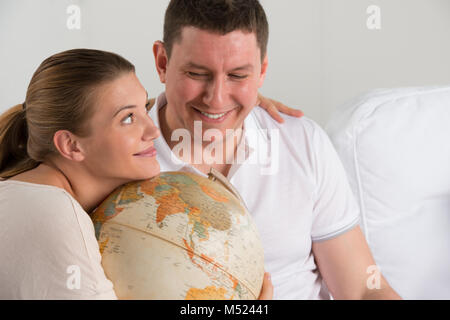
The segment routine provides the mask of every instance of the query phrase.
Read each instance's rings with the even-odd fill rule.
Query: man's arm
[[[389,285],[380,272],[380,287],[370,289],[367,283],[372,274],[367,272],[369,266],[375,266],[375,262],[359,225],[351,230],[335,238],[323,241],[313,242],[312,247],[316,263],[327,286],[334,299],[402,299]]]

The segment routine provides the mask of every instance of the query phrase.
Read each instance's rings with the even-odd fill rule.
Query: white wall
[[[333,109],[347,100],[365,91],[379,87],[416,86],[450,83],[450,0],[261,0],[268,16],[270,27],[268,76],[262,89],[263,93],[304,111],[306,115],[324,125]],[[154,41],[162,38],[162,27],[164,12],[169,0],[0,0],[0,112],[15,104],[23,102],[27,86],[32,74],[43,59],[54,53],[71,48],[86,47],[114,51],[124,56],[136,65],[138,75],[150,95],[156,95],[164,88],[157,79],[151,47]],[[66,25],[69,15],[65,11],[70,4],[78,5],[81,10],[81,30],[69,30]],[[365,10],[371,5],[377,5],[381,10],[381,30],[369,30],[365,24],[369,16]]]

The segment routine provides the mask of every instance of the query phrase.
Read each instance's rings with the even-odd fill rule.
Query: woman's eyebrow
[[[113,116],[113,118],[119,113],[123,110],[128,109],[136,108],[138,106],[134,105],[126,105],[128,106],[123,106],[117,109]],[[146,90],[146,101],[148,101],[148,93]]]
[[[123,110],[128,109],[136,108],[136,105],[128,105],[126,106],[120,107],[115,113],[113,117],[114,117]]]

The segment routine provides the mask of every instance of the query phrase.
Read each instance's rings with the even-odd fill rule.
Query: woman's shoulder
[[[53,247],[55,243],[61,243],[62,248],[69,243],[71,247],[76,246],[83,246],[84,234],[94,233],[92,223],[88,215],[67,191],[58,187],[11,180],[0,182],[0,229],[14,238],[26,234],[30,238]]]
[[[68,197],[72,198],[70,194],[64,189],[55,185],[45,184],[9,179],[7,180],[0,181],[0,193],[7,193],[10,195],[23,195],[27,198],[31,195],[37,194],[44,197],[48,196],[52,198],[56,196],[56,199],[67,199]]]
[[[93,225],[88,215],[68,192],[58,187],[18,181],[0,181],[0,252],[3,257],[8,257],[10,263],[2,265],[0,272],[0,282],[5,279],[1,278],[2,271],[7,270],[12,276],[8,280],[11,290],[25,292],[25,297],[58,299],[82,299],[111,298],[115,297],[111,282],[106,278],[101,267],[101,259]],[[67,289],[66,284],[70,266],[76,266],[79,273],[83,275],[80,289],[72,291]],[[24,276],[29,278],[33,274],[33,281],[23,281]],[[107,294],[101,295],[105,290]]]
[[[20,214],[26,214],[30,219],[36,215],[40,219],[44,219],[48,214],[52,219],[57,218],[53,215],[57,212],[59,217],[65,217],[72,216],[74,211],[82,210],[73,197],[64,189],[55,186],[12,180],[0,181],[0,207],[2,212],[9,212],[9,214],[15,213]]]

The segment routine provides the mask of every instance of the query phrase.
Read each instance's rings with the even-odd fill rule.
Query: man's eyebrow
[[[188,63],[184,66],[188,68],[194,68],[199,69],[210,70],[205,66],[204,66],[191,62]]]
[[[230,71],[248,70],[251,71],[255,68],[252,67],[254,66],[250,64],[248,64],[238,67],[235,68]]]
[[[208,70],[210,69],[205,66],[201,65],[191,62],[190,62],[185,65],[188,68],[192,68],[199,69]],[[249,64],[245,64],[247,65],[240,66],[232,69],[229,71],[234,71],[247,70],[252,71],[253,69],[253,65]]]

